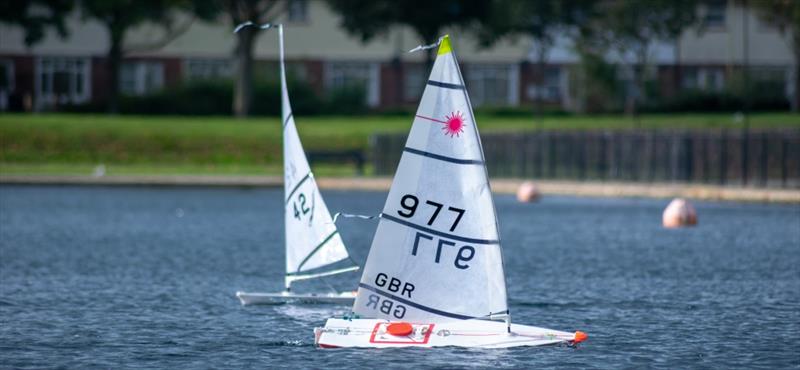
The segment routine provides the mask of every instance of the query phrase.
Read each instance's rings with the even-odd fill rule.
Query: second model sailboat
[[[338,268],[330,268],[334,264],[350,258],[342,240],[319,191],[306,157],[295,125],[287,89],[284,56],[284,41],[282,25],[267,25],[259,26],[263,29],[274,27],[278,28],[280,48],[280,67],[284,168],[285,204],[285,238],[286,262],[285,291],[273,293],[257,293],[240,291],[235,294],[243,304],[268,304],[293,302],[312,303],[333,303],[352,304],[355,298],[355,292],[306,293],[301,294],[292,292],[291,288],[294,281],[318,278],[358,270],[358,266],[354,263],[350,266]],[[250,22],[237,27],[235,32],[246,26],[253,26]]]

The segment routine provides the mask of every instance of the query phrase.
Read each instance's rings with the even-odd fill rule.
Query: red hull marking
[[[427,344],[434,328],[434,324],[428,324],[428,330],[422,342],[409,341],[411,342],[405,341],[376,341],[375,338],[381,325],[386,324],[388,325],[388,323],[376,323],[376,324],[373,330],[370,338],[369,343],[378,344],[399,344],[416,345],[420,345]]]
[[[318,343],[318,346],[321,348],[325,349],[340,348],[339,346],[331,345],[320,343]]]
[[[416,115],[416,117],[428,120],[445,124],[448,122],[441,120],[440,120],[433,118],[423,116],[419,115]]]

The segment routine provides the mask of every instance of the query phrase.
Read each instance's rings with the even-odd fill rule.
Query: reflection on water
[[[379,366],[497,368],[561,366],[570,367],[780,367],[800,363],[794,342],[800,330],[800,206],[721,203],[698,203],[699,227],[670,231],[660,227],[660,214],[667,200],[563,198],[550,196],[537,204],[518,204],[512,197],[496,196],[502,234],[510,307],[515,322],[566,330],[584,330],[591,338],[579,349],[565,347],[497,350],[443,349],[420,351],[414,349],[325,351],[314,349],[312,329],[331,316],[347,313],[348,307],[286,305],[242,307],[234,296],[234,291],[281,291],[284,271],[282,190],[165,188],[31,187],[4,186],[0,188],[0,367],[19,368],[101,368],[140,367],[160,368],[321,367],[375,368]],[[330,210],[366,214],[379,213],[386,194],[325,191]],[[337,223],[355,261],[365,260],[376,222],[344,219]],[[352,273],[328,278],[328,283],[343,290],[354,286],[359,275]],[[328,291],[328,285],[321,282],[300,282],[297,291]]]

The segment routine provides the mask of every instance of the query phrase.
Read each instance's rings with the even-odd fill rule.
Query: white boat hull
[[[356,292],[329,293],[311,293],[299,294],[290,292],[270,293],[252,293],[238,291],[236,295],[243,305],[272,304],[300,303],[313,304],[331,304],[352,305],[356,296]]]
[[[586,339],[586,335],[581,332],[572,333],[524,325],[512,324],[509,334],[506,323],[502,322],[481,320],[472,320],[441,323],[412,323],[413,332],[405,336],[396,336],[388,333],[387,328],[391,321],[376,319],[358,319],[348,320],[330,318],[324,328],[315,328],[315,344],[322,348],[361,347],[370,348],[411,347],[441,347],[446,346],[488,348],[505,348],[523,346],[538,346],[560,344],[575,344]]]

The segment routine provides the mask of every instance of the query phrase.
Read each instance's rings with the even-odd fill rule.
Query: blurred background
[[[800,2],[789,0],[477,0],[405,1],[353,0],[156,0],[148,1],[33,0],[4,2],[0,9],[0,171],[7,175],[50,174],[140,175],[145,174],[277,175],[282,174],[277,33],[249,28],[235,35],[232,28],[243,21],[284,23],[290,96],[303,141],[317,175],[392,175],[432,62],[432,52],[407,53],[415,46],[435,42],[441,34],[451,34],[483,137],[489,171],[494,177],[572,180],[697,183],[776,188],[800,188],[800,95]]]

